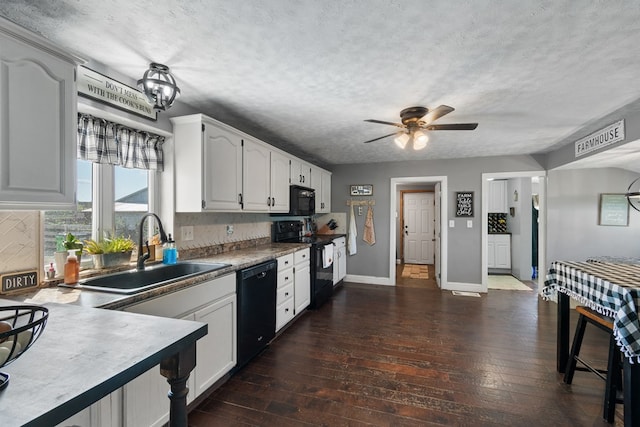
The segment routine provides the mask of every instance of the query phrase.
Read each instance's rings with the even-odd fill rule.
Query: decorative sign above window
[[[351,185],[350,188],[350,195],[353,196],[372,196],[373,192],[373,186],[371,185]]]
[[[157,120],[157,113],[147,99],[145,95],[136,89],[119,82],[85,67],[79,66],[77,86],[79,95],[110,105],[121,110],[141,116],[153,120]]]
[[[591,152],[607,146],[616,142],[624,140],[625,136],[624,120],[620,120],[590,135],[575,142],[575,158],[577,158]]]
[[[474,217],[473,208],[474,191],[466,191],[464,192],[456,192],[456,217]]]

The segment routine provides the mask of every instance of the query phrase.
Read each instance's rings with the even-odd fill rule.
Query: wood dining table
[[[543,298],[549,300],[557,296],[558,307],[557,328],[557,372],[564,373],[569,355],[570,313],[569,299],[572,299],[613,319],[614,328],[613,333],[623,356],[624,422],[625,427],[640,427],[640,323],[638,315],[640,304],[640,264],[602,261],[594,259],[586,262],[558,261],[552,263],[548,271],[542,293]]]

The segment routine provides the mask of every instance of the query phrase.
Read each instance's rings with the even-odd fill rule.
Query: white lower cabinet
[[[303,250],[294,252],[294,305],[295,309],[294,314],[298,314],[308,307],[310,303],[311,292],[310,261],[310,249],[307,248]]]
[[[129,312],[198,321],[208,324],[208,334],[196,342],[196,366],[188,381],[189,393],[187,401],[188,404],[232,369],[236,363],[236,277],[234,273],[207,282],[125,308]],[[122,394],[123,425],[127,427],[148,426],[162,426],[169,420],[169,400],[166,396],[170,386],[160,373],[159,366],[155,366],[123,387]]]
[[[276,301],[276,332],[286,325],[294,316],[294,254],[292,253],[277,258],[278,266]]]
[[[511,236],[508,234],[489,234],[487,242],[487,264],[488,268],[511,269],[511,247],[510,242]]]
[[[110,394],[61,423],[56,427],[75,427],[79,426],[86,427],[117,427],[121,426],[121,391],[119,390]]]
[[[278,263],[277,297],[276,302],[276,333],[281,329],[310,304],[310,250],[307,248],[296,252],[282,256],[277,259]]]
[[[333,284],[334,286],[342,280],[343,280],[346,275],[346,237],[340,237],[333,240],[334,246],[333,278]]]

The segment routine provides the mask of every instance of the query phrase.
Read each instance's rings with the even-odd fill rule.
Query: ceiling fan
[[[402,110],[400,113],[402,123],[396,123],[370,119],[364,121],[395,126],[403,130],[366,141],[368,143],[395,135],[394,141],[399,147],[404,149],[409,141],[413,139],[413,146],[414,150],[419,150],[426,147],[428,140],[428,135],[423,131],[446,130],[473,130],[477,128],[478,123],[443,124],[439,125],[431,123],[439,118],[454,111],[454,108],[445,105],[441,105],[431,110],[425,107],[410,107]]]

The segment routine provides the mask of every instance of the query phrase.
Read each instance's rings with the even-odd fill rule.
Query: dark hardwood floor
[[[493,291],[479,298],[454,295],[436,288],[390,287],[347,283],[335,294],[332,300],[316,311],[308,311],[283,334],[276,338],[266,350],[212,394],[189,415],[189,424],[193,427],[218,426],[289,426],[312,425],[339,426],[416,426],[439,425],[462,426],[606,426],[601,417],[604,382],[591,373],[577,372],[572,385],[566,386],[555,370],[556,305],[540,300],[536,292],[510,291]],[[601,361],[600,366],[606,366],[607,336],[597,328],[588,328],[581,355]],[[618,405],[615,425],[622,425],[622,406]]]

